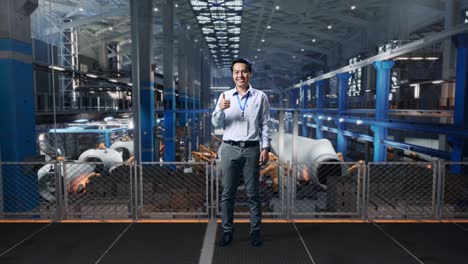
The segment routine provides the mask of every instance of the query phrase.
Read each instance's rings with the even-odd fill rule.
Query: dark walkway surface
[[[295,224],[281,224],[264,224],[262,232],[265,244],[257,249],[249,245],[249,224],[235,224],[233,245],[225,248],[214,247],[212,263],[311,263],[322,264],[403,263],[468,263],[468,224],[361,224],[357,223]],[[132,264],[149,263],[198,263],[205,235],[207,224],[175,223],[100,223],[24,224],[1,223],[0,228],[0,264],[45,263],[128,263]]]

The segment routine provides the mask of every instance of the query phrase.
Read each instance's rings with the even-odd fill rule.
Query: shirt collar
[[[257,89],[254,89],[249,83],[249,88],[247,91],[248,93],[249,91],[252,96],[255,94],[256,90]],[[232,95],[234,96],[238,94],[238,93],[236,86],[233,90],[233,91]]]

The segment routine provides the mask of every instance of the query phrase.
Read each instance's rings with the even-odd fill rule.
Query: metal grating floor
[[[248,224],[236,223],[233,244],[225,248],[214,246],[210,263],[313,263],[317,264],[364,263],[426,263],[468,263],[468,224],[444,223],[264,223],[262,231],[264,245],[258,248],[250,247],[248,235],[249,229]],[[207,223],[33,223],[0,223],[0,264],[43,263],[129,263],[133,264],[148,263],[199,263],[201,252],[207,241],[213,250],[213,239],[205,239]]]

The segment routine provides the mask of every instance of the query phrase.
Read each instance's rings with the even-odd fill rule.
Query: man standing
[[[219,242],[219,246],[228,246],[233,240],[233,221],[235,197],[241,174],[243,175],[250,211],[250,239],[252,246],[260,246],[262,242],[260,234],[261,212],[261,203],[259,195],[259,175],[260,165],[267,164],[271,138],[269,130],[270,124],[269,102],[265,93],[251,87],[250,80],[252,73],[252,65],[247,59],[237,59],[232,62],[231,67],[232,76],[236,87],[221,94],[212,116],[212,123],[215,128],[224,128],[223,143],[220,156],[222,176],[221,180],[223,189],[221,201],[223,234]]]

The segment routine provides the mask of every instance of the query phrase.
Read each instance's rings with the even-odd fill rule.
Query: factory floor
[[[213,223],[95,223],[74,222],[70,223],[11,223],[0,223],[0,264],[39,263],[126,263],[136,264],[145,263],[168,263],[172,264],[187,263],[239,263],[243,264],[258,263],[311,263],[320,264],[377,263],[381,264],[392,263],[468,263],[468,223],[309,223],[264,223],[262,230],[264,244],[260,247],[251,247],[248,238],[249,226],[245,223],[236,223],[233,244],[224,248],[214,245],[221,230],[219,224]]]

